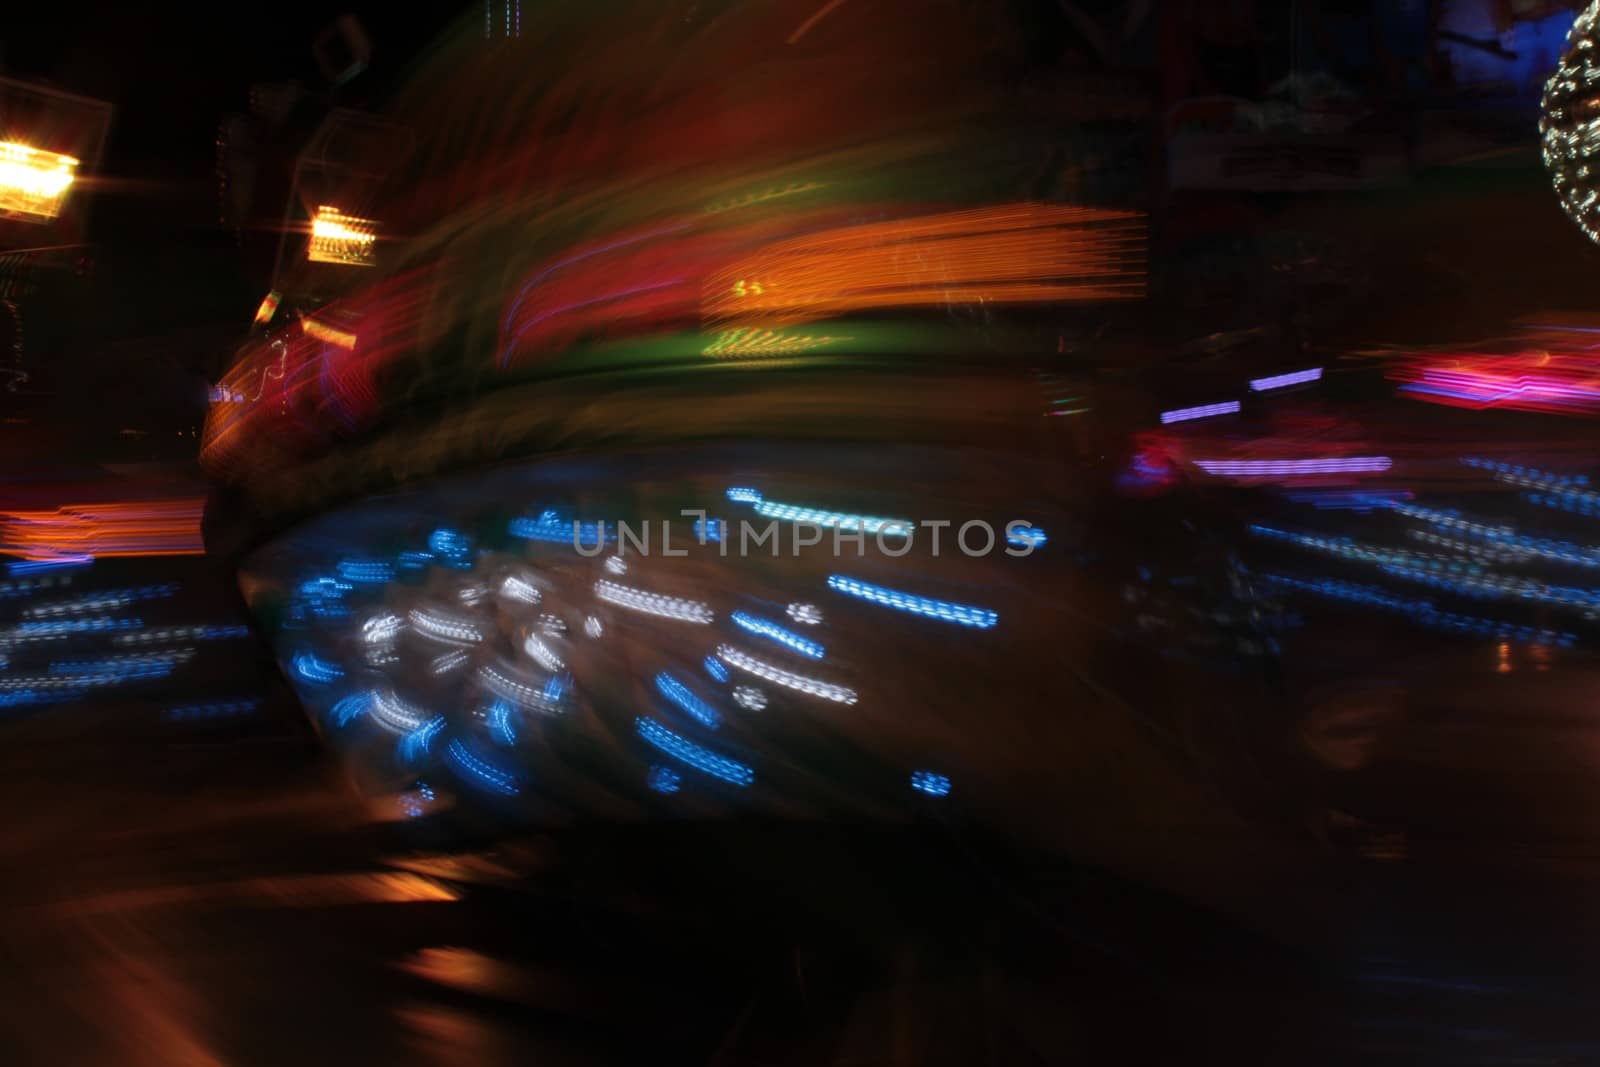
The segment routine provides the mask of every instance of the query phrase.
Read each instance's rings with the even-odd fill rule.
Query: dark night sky
[[[423,5],[298,3],[290,1],[263,6],[103,3],[45,3],[28,6],[22,18],[9,17],[0,28],[0,72],[24,80],[43,80],[61,89],[112,101],[117,108],[103,170],[111,178],[181,183],[210,183],[218,121],[225,112],[246,109],[250,84],[298,79],[313,90],[323,86],[311,50],[317,34],[344,12],[356,14],[374,43],[372,68],[342,91],[341,100],[358,106],[394,77],[469,4],[454,0]]]

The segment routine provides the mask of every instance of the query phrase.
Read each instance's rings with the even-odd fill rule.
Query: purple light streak
[[[1227,401],[1213,404],[1173,410],[1161,413],[1160,420],[1162,425],[1227,414],[1237,414],[1240,410],[1240,403],[1236,401]]]
[[[1321,379],[1324,368],[1318,367],[1305,370],[1257,379],[1252,379],[1249,384],[1253,391],[1261,392],[1303,384]]]

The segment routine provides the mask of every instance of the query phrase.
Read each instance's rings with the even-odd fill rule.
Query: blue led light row
[[[70,585],[73,581],[73,575],[51,575],[38,579],[28,579],[0,582],[0,599],[9,599],[19,597],[29,597],[44,589],[52,589]]]
[[[244,698],[232,700],[176,705],[165,710],[163,718],[173,721],[181,721],[199,719],[209,719],[240,716],[253,712],[261,703],[260,698]]]
[[[410,731],[401,738],[398,748],[402,761],[408,765],[416,763],[420,757],[430,752],[432,742],[444,729],[447,720],[442,716],[436,716]]]
[[[735,611],[730,616],[731,621],[745,631],[774,641],[801,655],[817,660],[824,659],[825,651],[823,646],[775,623],[749,615],[743,612]]]
[[[946,776],[925,770],[920,770],[912,773],[910,783],[913,789],[931,796],[941,797],[946,796],[950,793],[951,785],[950,779]]]
[[[1393,501],[1408,501],[1414,498],[1410,490],[1303,490],[1287,492],[1287,499],[1296,503],[1308,503],[1320,510],[1348,510],[1365,513],[1385,508]]]
[[[436,555],[453,559],[466,555],[472,546],[468,537],[460,532],[447,528],[439,528],[430,535],[428,542],[429,549]]]
[[[344,677],[344,671],[336,664],[321,660],[310,652],[301,652],[293,658],[292,663],[296,674],[307,681],[317,684],[327,684]]]
[[[336,599],[353,590],[353,584],[330,577],[319,577],[303,582],[300,588],[301,595],[309,598]]]
[[[721,723],[721,716],[718,711],[694,694],[688,688],[665,672],[656,675],[655,683],[658,690],[667,700],[708,729],[717,729]]]
[[[1511,545],[1547,559],[1579,566],[1600,568],[1600,550],[1570,543],[1520,534],[1508,525],[1493,525],[1464,518],[1453,510],[1430,508],[1402,502],[1390,502],[1388,507],[1400,514],[1496,543]]]
[[[490,709],[487,718],[490,731],[501,744],[512,747],[516,742],[516,737],[511,722],[512,705],[506,700],[497,700]]]
[[[1007,543],[1015,547],[1039,548],[1048,542],[1048,537],[1045,531],[1037,527],[1019,527],[1007,527]]]
[[[951,603],[902,592],[834,574],[827,579],[828,586],[838,592],[909,613],[965,626],[984,629],[991,628],[997,624],[998,614],[992,610]]]
[[[754,508],[757,513],[766,517],[829,528],[877,534],[881,532],[901,536],[910,536],[916,525],[909,520],[882,518],[762,500],[755,503]]]
[[[649,769],[646,780],[648,785],[652,790],[665,794],[672,794],[678,792],[681,787],[681,776],[675,771],[670,768],[659,765],[652,765]]]
[[[1530,579],[1496,575],[1451,577],[1423,572],[1403,567],[1384,567],[1385,572],[1404,579],[1415,581],[1468,597],[1526,600],[1585,609],[1600,606],[1600,591],[1553,585]]]
[[[90,660],[56,661],[49,664],[48,674],[120,675],[125,678],[164,676],[191,654],[191,650],[114,655]]]
[[[395,576],[395,567],[385,560],[346,559],[338,562],[335,569],[339,578],[346,582],[362,584],[382,584],[392,581]]]
[[[113,639],[118,646],[146,644],[178,640],[228,640],[248,637],[250,632],[248,626],[243,624],[215,625],[199,625],[177,626],[143,630],[136,626],[118,628],[132,630]]]
[[[507,796],[517,795],[520,790],[514,775],[489,763],[470,752],[458,738],[452,738],[446,747],[446,757],[454,766],[491,791]]]
[[[0,692],[0,708],[36,706],[70,702],[80,699],[88,693],[84,688],[44,691],[29,689],[14,691]]]
[[[720,755],[677,734],[653,720],[640,717],[635,722],[637,733],[646,742],[671,757],[710,776],[741,786],[752,785],[755,776],[752,768],[730,758]]]
[[[578,547],[598,547],[603,542],[614,543],[617,535],[614,529],[606,530],[603,523],[576,523],[559,519],[554,511],[546,511],[538,519],[520,518],[511,521],[509,529],[512,536],[524,539],[556,544],[574,545],[575,536]]]
[[[1583,475],[1561,475],[1532,468],[1473,457],[1464,457],[1460,460],[1464,465],[1492,473],[1510,475],[1540,480],[1554,487],[1581,487],[1589,484],[1589,479]]]
[[[94,557],[86,553],[46,560],[27,560],[7,563],[7,572],[11,577],[50,572],[64,571],[88,566],[94,562]]]
[[[1578,494],[1561,492],[1530,492],[1522,494],[1525,500],[1536,505],[1590,517],[1600,515],[1600,501],[1592,501]]]
[[[19,636],[43,637],[88,632],[98,632],[140,630],[144,624],[139,618],[119,619],[99,617],[90,619],[51,621],[25,621],[18,624],[14,632]]]
[[[1266,539],[1279,541],[1322,552],[1353,561],[1423,570],[1476,574],[1483,570],[1479,565],[1455,560],[1441,560],[1426,554],[1404,549],[1365,545],[1345,536],[1329,537],[1284,530],[1253,523],[1248,529],[1252,534]]]
[[[342,728],[365,713],[371,705],[373,695],[369,692],[363,692],[344,697],[334,704],[328,713],[337,728]]]
[[[1317,595],[1377,607],[1407,615],[1420,625],[1461,633],[1573,648],[1577,640],[1574,634],[1438,610],[1431,602],[1398,598],[1378,588],[1329,579],[1309,580],[1274,574],[1259,574],[1260,578],[1268,583]]]

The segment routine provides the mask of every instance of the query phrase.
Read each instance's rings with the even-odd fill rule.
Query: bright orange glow
[[[65,196],[75,177],[78,159],[11,142],[0,142],[0,214],[19,216],[41,220],[53,219],[60,214]]]
[[[281,299],[281,294],[276,291],[271,291],[264,297],[255,314],[254,322],[258,325],[263,325],[270,322],[278,307]]]
[[[376,238],[376,226],[373,221],[346,215],[334,207],[319,206],[313,218],[308,256],[310,261],[352,265],[373,265]]]
[[[0,552],[30,560],[51,560],[80,555],[103,557],[162,556],[203,554],[201,522],[204,498],[189,498],[64,506],[53,510],[0,512]]]
[[[352,351],[355,347],[357,339],[356,334],[336,329],[312,317],[302,320],[302,327],[306,335],[327,342],[347,351]]]
[[[1017,303],[1127,299],[1143,295],[1141,223],[1129,213],[1066,206],[1016,204],[840,228],[777,242],[710,275],[704,284],[702,310],[708,324],[774,328],[864,310],[966,303]]]

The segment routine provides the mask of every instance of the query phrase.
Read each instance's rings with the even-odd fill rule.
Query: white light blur
[[[748,710],[759,711],[767,706],[767,697],[759,688],[745,686],[736,686],[733,690],[732,695],[735,702]]]
[[[502,581],[499,592],[501,596],[511,600],[529,604],[536,604],[540,602],[541,595],[538,589],[523,579],[515,575],[509,575]]]
[[[422,710],[406,702],[391,690],[382,690],[373,692],[371,704],[372,717],[385,729],[394,733],[408,733],[420,727],[428,717]]]
[[[546,696],[546,688],[544,684],[535,685],[512,676],[511,668],[487,664],[478,668],[478,682],[490,692],[525,709],[531,709],[547,714],[556,714],[562,711],[560,703]]]
[[[857,702],[857,694],[849,688],[825,682],[792,672],[767,663],[731,646],[723,645],[717,649],[716,656],[730,666],[782,687],[837,703],[852,705]]]
[[[484,639],[482,631],[465,619],[447,616],[418,609],[411,609],[408,617],[413,627],[421,634],[444,642],[460,644],[476,644]]]
[[[564,669],[565,665],[561,659],[551,647],[536,633],[529,633],[523,645],[524,650],[528,656],[545,669],[552,672],[558,672]]]
[[[363,641],[369,645],[379,645],[393,642],[399,635],[405,624],[404,620],[391,612],[370,617],[362,624],[361,633]]]
[[[636,612],[679,621],[707,624],[713,620],[714,614],[708,605],[700,602],[666,596],[630,588],[603,580],[596,583],[595,592],[601,600]]]
[[[823,619],[823,614],[820,608],[812,604],[798,602],[789,604],[786,610],[788,617],[797,622],[808,625],[816,625],[821,623]]]

